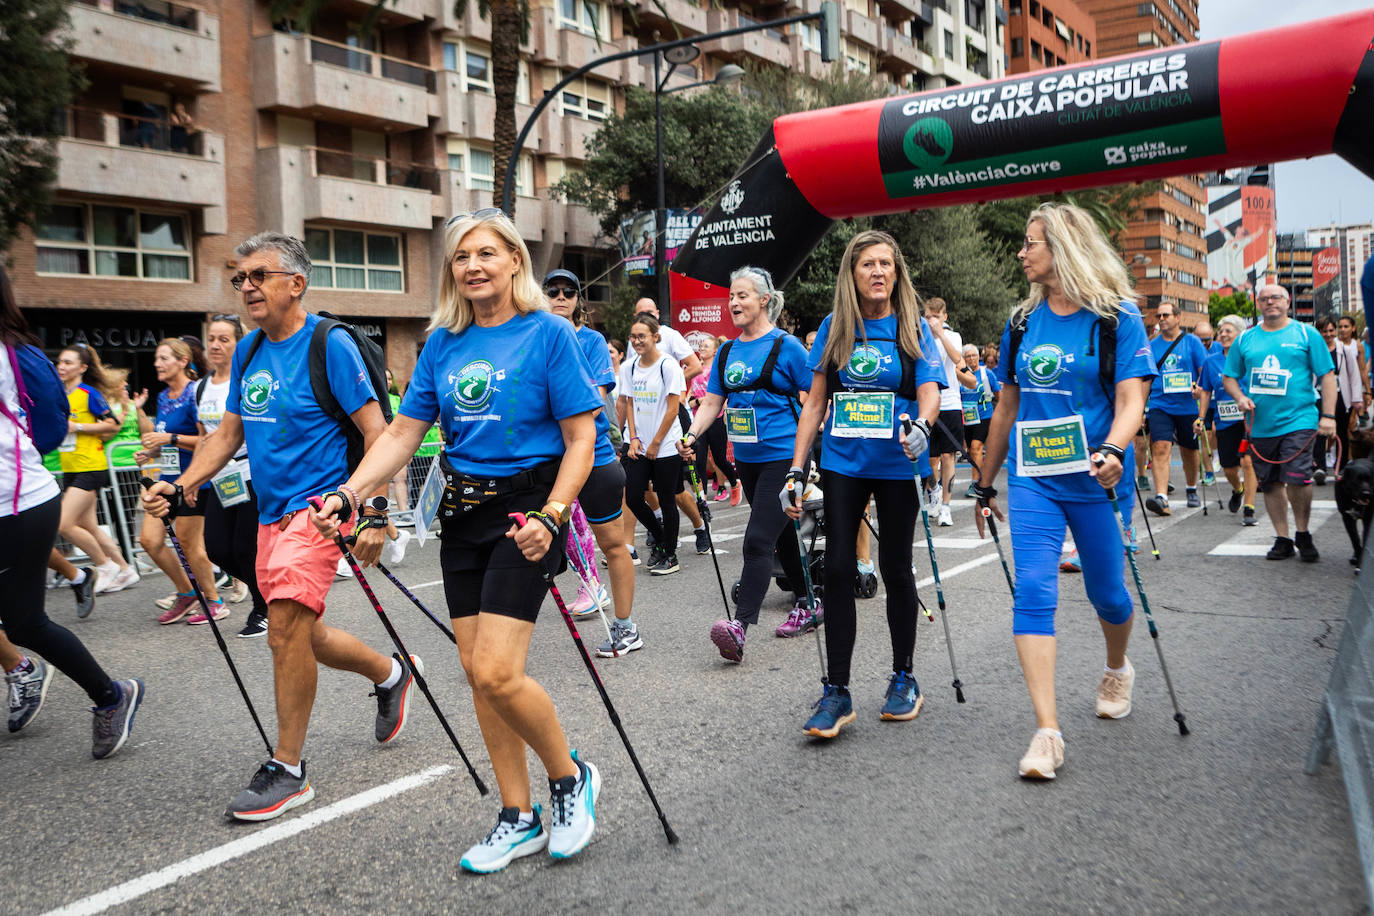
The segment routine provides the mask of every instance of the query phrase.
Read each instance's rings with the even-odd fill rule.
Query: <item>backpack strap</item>
[[[730,389],[726,387],[724,375],[724,368],[728,361],[729,354],[734,340],[731,339],[722,344],[715,357],[713,364],[713,371],[716,375],[717,382],[721,389],[729,393]]]
[[[251,361],[260,348],[265,338],[265,332],[260,328],[251,333],[254,335],[247,352],[241,365],[241,376],[245,373]]]
[[[205,390],[210,380],[210,376],[207,375],[200,380],[197,384],[195,392],[195,400],[197,408],[198,409]]]
[[[1016,368],[1019,349],[1028,327],[1029,314],[1023,314],[1018,321],[1012,324],[1009,333],[1007,361],[1008,371],[1008,379],[1011,384],[1019,385]]]
[[[351,419],[334,396],[329,382],[327,366],[327,349],[328,335],[334,328],[343,327],[343,322],[333,318],[321,316],[312,333],[308,358],[310,382],[316,402],[326,414],[341,426],[346,422],[351,423]]]
[[[1115,403],[1116,338],[1120,317],[1114,322],[1098,321],[1099,382],[1110,403]]]

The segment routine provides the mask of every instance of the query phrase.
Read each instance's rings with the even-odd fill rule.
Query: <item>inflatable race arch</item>
[[[992,81],[778,117],[724,193],[670,265],[673,325],[683,331],[734,334],[725,306],[730,270],[748,263],[768,268],[780,286],[792,278],[835,220],[1218,170],[1335,153],[1374,178],[1374,9],[1298,25],[1012,76]]]

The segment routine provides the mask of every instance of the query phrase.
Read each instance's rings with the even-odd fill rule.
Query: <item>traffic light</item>
[[[839,7],[835,0],[825,0],[821,5],[820,34],[821,56],[822,62],[831,62],[841,59],[841,37],[839,23]]]

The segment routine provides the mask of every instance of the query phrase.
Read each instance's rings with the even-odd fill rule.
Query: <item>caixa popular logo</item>
[[[1048,385],[1058,380],[1070,360],[1058,345],[1047,343],[1038,345],[1029,351],[1026,357],[1026,373],[1037,385]]]
[[[456,373],[450,375],[450,379],[453,384],[453,396],[460,409],[469,412],[475,412],[485,409],[499,390],[494,382],[504,379],[504,370],[498,370],[487,360],[473,360]]]
[[[263,369],[255,372],[242,381],[240,402],[243,412],[252,415],[260,415],[266,412],[270,403],[272,392],[278,385],[269,370]]]
[[[860,344],[853,349],[847,365],[847,372],[854,381],[867,382],[876,379],[881,371],[884,361],[881,351],[869,344]]]

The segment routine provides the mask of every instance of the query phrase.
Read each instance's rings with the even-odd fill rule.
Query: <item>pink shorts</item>
[[[321,536],[310,521],[308,509],[293,513],[285,530],[280,530],[280,522],[258,527],[256,570],[259,589],[266,601],[290,600],[310,608],[319,617],[323,615],[326,597],[333,582],[341,554],[334,543]],[[352,531],[352,521],[340,528],[346,535]]]

